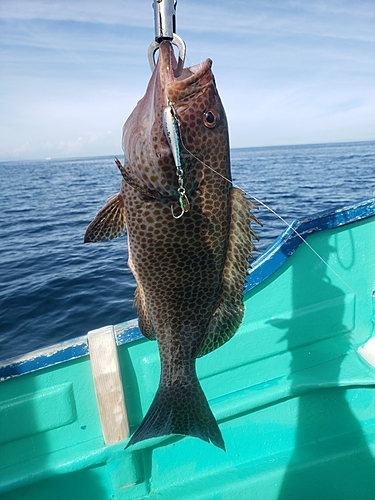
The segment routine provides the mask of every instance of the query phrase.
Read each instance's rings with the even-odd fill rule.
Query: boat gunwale
[[[251,265],[251,272],[247,280],[246,287],[244,291],[245,294],[265,280],[281,267],[297,249],[309,235],[325,230],[334,229],[357,222],[364,220],[375,215],[375,197],[371,197],[351,204],[322,211],[316,213],[302,218],[295,219],[274,241]]]
[[[305,238],[311,234],[330,229],[334,229],[375,216],[375,196],[352,204],[319,212],[313,215],[294,220],[254,262],[244,291],[245,294],[267,279],[284,264],[303,242],[299,235]],[[9,379],[69,361],[81,358],[89,354],[87,335],[76,338],[5,360],[0,360],[0,382]],[[118,324],[113,327],[117,345],[118,346],[141,340],[147,340],[139,330],[137,318]]]

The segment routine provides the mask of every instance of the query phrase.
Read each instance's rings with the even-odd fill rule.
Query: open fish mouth
[[[177,61],[172,44],[168,41],[164,41],[160,43],[159,50],[159,56],[157,64],[157,67],[165,79],[168,84],[174,82],[179,83],[178,87],[186,88],[194,84],[201,79],[210,71],[212,64],[212,60],[208,58],[198,64],[184,68],[181,60]],[[211,75],[208,79],[212,79]]]

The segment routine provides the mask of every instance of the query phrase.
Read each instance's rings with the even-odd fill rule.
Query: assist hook
[[[167,40],[177,47],[179,54],[178,64],[175,73],[180,74],[183,68],[186,51],[186,47],[184,42],[176,33],[176,12],[177,0],[153,0],[155,35],[155,39],[151,44],[148,50],[148,58],[151,69],[153,71],[156,64],[155,59],[155,54],[158,49],[160,44],[163,40]]]

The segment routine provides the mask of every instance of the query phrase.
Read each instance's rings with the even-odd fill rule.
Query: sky
[[[177,34],[187,43],[187,65],[199,63],[207,57],[212,58],[216,82],[229,120],[231,147],[248,147],[375,140],[375,0],[179,0],[177,7]],[[144,93],[151,74],[146,52],[154,37],[152,0],[0,0],[0,161],[30,159],[57,158],[121,154],[122,125]]]

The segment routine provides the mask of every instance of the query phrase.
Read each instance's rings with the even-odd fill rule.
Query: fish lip
[[[158,62],[159,69],[161,74],[165,75],[165,80],[168,85],[174,83],[181,89],[191,86],[202,78],[212,67],[212,60],[208,58],[198,64],[184,68],[181,70],[177,61],[176,60],[172,44],[168,41],[161,41],[159,48],[160,52]]]

